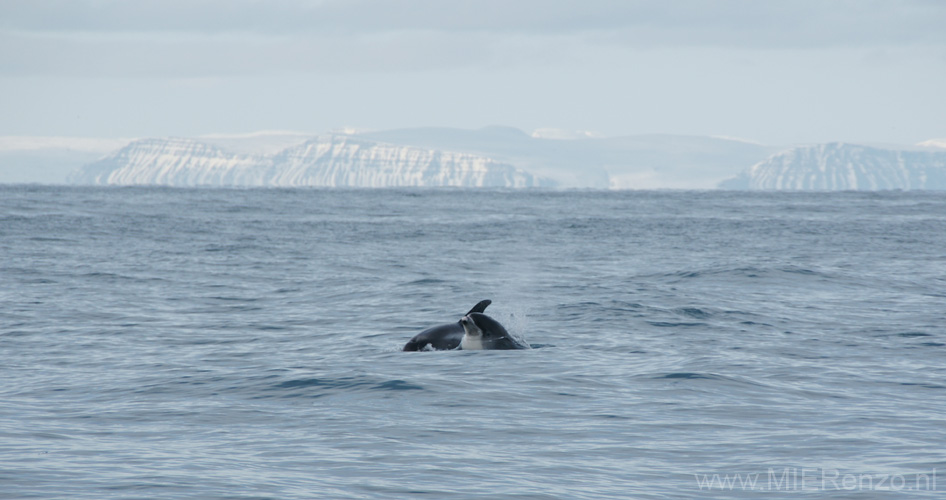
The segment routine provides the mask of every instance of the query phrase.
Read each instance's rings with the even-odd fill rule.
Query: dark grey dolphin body
[[[487,315],[477,312],[471,312],[459,321],[465,332],[460,342],[458,349],[463,350],[497,350],[530,349],[531,347],[510,335],[500,323]]]
[[[405,351],[419,351],[424,349],[428,345],[437,350],[445,350],[454,349],[458,347],[465,333],[464,329],[460,322],[435,326],[423,331],[415,336],[406,343],[402,350]],[[491,300],[483,300],[476,304],[467,314],[481,313],[491,304]]]

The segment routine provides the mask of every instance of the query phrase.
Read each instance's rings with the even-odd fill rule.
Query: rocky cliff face
[[[776,154],[748,169],[737,177],[723,182],[720,187],[727,189],[781,190],[870,190],[916,189],[937,190],[946,189],[946,152],[925,151],[892,150],[840,143],[832,143],[794,148]]]
[[[344,136],[336,136],[328,140],[318,138],[286,150],[273,158],[274,170],[271,182],[276,185],[297,186],[357,187],[443,186],[464,187],[504,187],[515,188],[536,187],[544,184],[539,179],[510,165],[497,162],[483,156],[465,153],[458,153],[373,142]]]
[[[271,155],[258,155],[234,153],[198,140],[186,139],[149,139],[137,141],[106,157],[83,167],[69,179],[74,183],[112,185],[223,186],[245,186],[378,187],[499,187],[518,188],[548,186],[552,184],[514,167],[483,156],[387,144],[340,135],[319,136]]]

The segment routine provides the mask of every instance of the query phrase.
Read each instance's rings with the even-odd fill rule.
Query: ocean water
[[[87,188],[0,186],[0,498],[393,499],[942,498],[946,480],[946,194],[926,193],[551,192],[536,191]],[[493,299],[487,313],[534,345],[530,351],[400,352],[409,337],[430,326],[458,320],[477,300]]]

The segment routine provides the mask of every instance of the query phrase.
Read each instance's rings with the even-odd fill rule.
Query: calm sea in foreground
[[[87,188],[0,186],[0,498],[395,499],[943,498],[946,484],[946,194],[925,193],[547,192],[530,191]],[[426,327],[456,321],[479,300],[493,299],[487,313],[526,338],[534,350],[399,352],[405,341]]]

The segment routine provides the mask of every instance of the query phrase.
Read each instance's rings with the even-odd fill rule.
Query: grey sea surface
[[[2,186],[0,190],[0,498],[429,499],[942,498],[946,480],[946,193],[555,192],[551,191],[93,188]],[[532,344],[532,350],[400,352],[407,339],[429,326],[456,321],[479,300],[493,299],[487,313]]]

